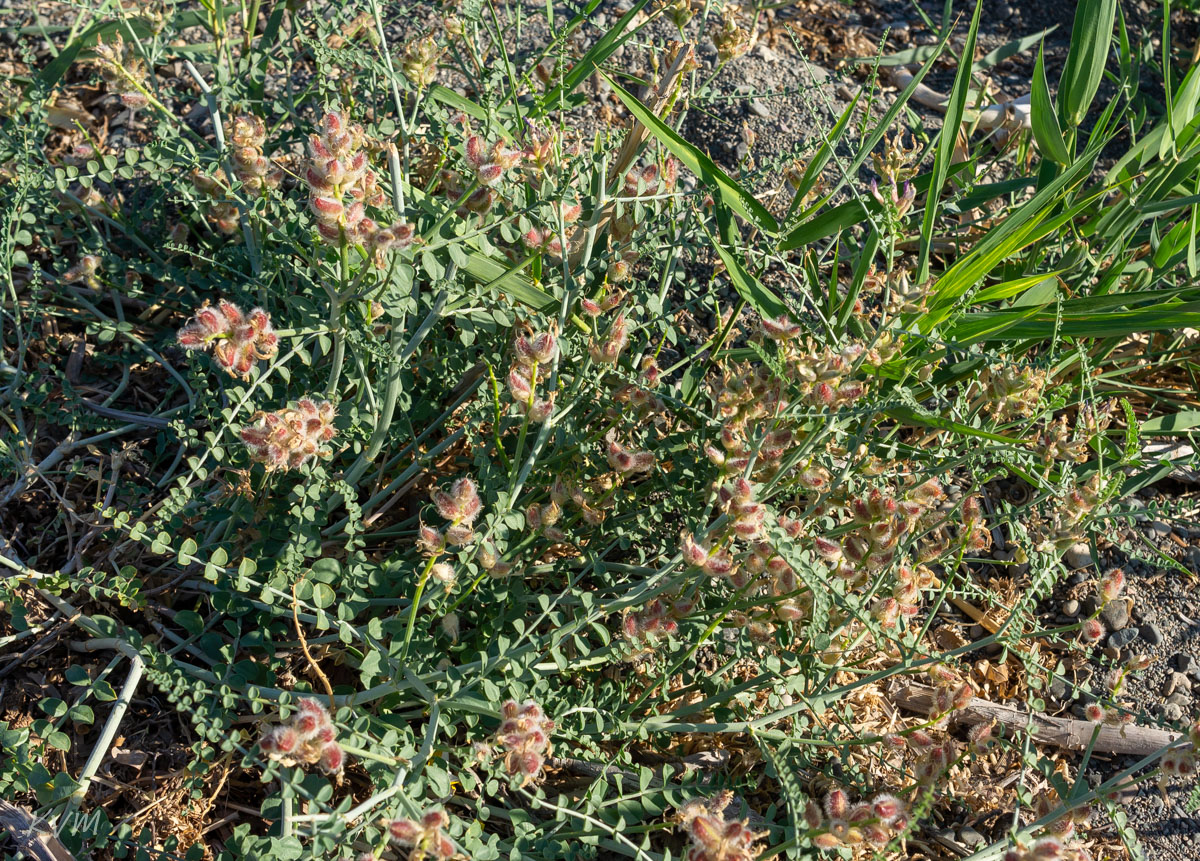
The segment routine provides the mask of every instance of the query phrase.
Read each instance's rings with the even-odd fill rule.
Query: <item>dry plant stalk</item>
[[[1071,719],[1024,711],[1016,707],[991,702],[974,696],[963,709],[954,711],[951,722],[971,726],[994,722],[1013,729],[1029,729],[1036,742],[1071,750],[1087,750],[1097,724],[1089,721]],[[1180,736],[1164,730],[1134,725],[1119,727],[1101,725],[1092,749],[1099,753],[1146,756],[1156,753],[1177,740]],[[890,687],[889,696],[896,705],[912,712],[927,715],[934,700],[934,688],[917,683],[901,682]]]

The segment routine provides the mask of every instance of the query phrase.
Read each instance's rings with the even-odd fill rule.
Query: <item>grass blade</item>
[[[606,75],[606,79],[617,95],[630,111],[646,128],[653,135],[731,209],[764,232],[772,235],[778,232],[779,226],[775,219],[760,202],[725,173],[705,154],[682,138],[670,127],[633,96]]]
[[[1053,102],[1050,95],[1044,64],[1044,46],[1040,46],[1033,76],[1031,95],[1031,122],[1033,135],[1043,155],[1062,165],[1069,164],[1071,157],[1061,130]]]
[[[1082,0],[1076,9],[1069,54],[1061,76],[1058,90],[1060,118],[1068,127],[1078,127],[1083,120],[1095,97],[1102,79],[1113,32],[1117,5],[1116,0]]]
[[[954,154],[956,141],[965,111],[972,73],[975,48],[982,10],[982,0],[977,0],[975,9],[963,50],[963,58],[947,103],[944,122],[938,139],[930,186],[927,196],[922,226],[918,268],[916,278],[917,283],[924,282],[929,276],[931,248],[938,207],[938,199],[949,172],[950,162]]]

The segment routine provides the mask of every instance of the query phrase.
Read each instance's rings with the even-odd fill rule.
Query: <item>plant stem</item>
[[[333,401],[336,397],[345,353],[345,343],[344,332],[340,318],[342,298],[349,280],[349,244],[343,232],[340,250],[339,272],[340,280],[340,289],[335,293],[330,293],[329,327],[333,334],[333,353],[329,381],[326,388],[326,398]]]
[[[280,817],[280,835],[283,839],[293,835],[293,799],[285,790],[291,783],[293,768],[282,768],[280,777],[281,797]]]
[[[413,600],[410,608],[404,640],[398,661],[402,662],[406,659],[407,653],[415,627],[415,620],[418,612],[425,587],[438,556],[434,555],[429,558],[419,578]]]

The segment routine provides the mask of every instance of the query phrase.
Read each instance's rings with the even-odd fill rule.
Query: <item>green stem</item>
[[[349,279],[349,247],[348,242],[343,234],[340,250],[340,291],[330,294],[329,328],[333,333],[333,344],[332,363],[329,380],[326,390],[326,398],[332,400],[336,396],[345,354],[345,340],[340,318],[342,297]]]
[[[429,558],[419,578],[416,590],[409,612],[403,645],[398,660],[401,664],[406,659],[407,653],[415,627],[415,619],[421,603],[421,599],[430,574],[438,556],[434,555]]]
[[[478,189],[480,184],[478,180],[474,180],[452,205],[450,205],[430,230],[428,234],[430,238],[435,237],[446,222],[468,198],[471,195]]]
[[[291,783],[293,768],[282,768],[280,777],[281,789],[281,801],[280,814],[281,818],[280,829],[280,837],[285,838],[292,836],[293,830],[293,799],[285,790]]]

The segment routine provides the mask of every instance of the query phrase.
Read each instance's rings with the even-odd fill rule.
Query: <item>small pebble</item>
[[[765,43],[760,43],[757,49],[758,56],[765,62],[770,63],[777,61],[780,56]]]
[[[1192,656],[1185,653],[1176,653],[1172,659],[1173,664],[1179,673],[1192,674],[1196,672],[1198,668],[1196,661]]]
[[[761,118],[769,118],[771,113],[768,107],[760,99],[751,99],[749,102],[749,109],[751,113]]]
[[[1163,640],[1162,634],[1157,625],[1152,623],[1140,627],[1140,637],[1151,646],[1157,646],[1161,644]]]
[[[1072,599],[1064,603],[1061,609],[1064,615],[1070,617],[1074,617],[1078,615],[1080,607],[1079,601]]]
[[[1085,543],[1078,543],[1071,546],[1065,553],[1063,558],[1065,562],[1070,568],[1077,569],[1087,567],[1092,564],[1092,557],[1089,545]]]
[[[1110,648],[1119,649],[1126,647],[1134,641],[1138,637],[1139,633],[1137,629],[1131,628],[1122,629],[1114,631],[1109,637],[1107,643]]]
[[[1161,521],[1155,520],[1151,522],[1148,531],[1148,537],[1167,537],[1172,531],[1171,526]]]
[[[1187,564],[1195,571],[1200,571],[1200,547],[1192,546],[1187,549]]]
[[[1167,703],[1162,708],[1162,714],[1164,718],[1170,721],[1179,721],[1183,718],[1184,710],[1182,706],[1174,703]]]
[[[968,633],[971,640],[976,641],[982,639],[985,635],[985,630],[981,625],[975,624],[970,626]]]
[[[1061,677],[1055,676],[1050,683],[1049,690],[1050,696],[1054,699],[1060,701],[1066,700],[1069,695],[1069,688],[1067,682]]]
[[[1187,692],[1191,690],[1191,682],[1187,676],[1177,671],[1168,674],[1164,682],[1162,692],[1166,698],[1179,691]]]
[[[1126,627],[1129,621],[1128,605],[1122,600],[1114,600],[1105,605],[1100,613],[1099,618],[1110,631],[1118,631]]]
[[[1178,705],[1182,708],[1186,708],[1190,703],[1190,698],[1187,694],[1177,691],[1166,697],[1165,702],[1168,704]]]
[[[966,846],[973,846],[980,845],[986,842],[986,838],[975,829],[970,826],[964,826],[959,832],[959,841]]]

